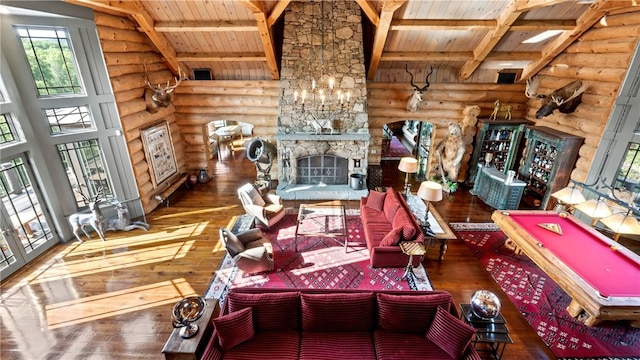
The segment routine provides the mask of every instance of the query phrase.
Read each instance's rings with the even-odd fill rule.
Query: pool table
[[[505,233],[516,250],[524,253],[530,258],[573,299],[567,309],[571,316],[584,322],[588,326],[594,326],[604,320],[629,320],[632,327],[640,327],[640,256],[583,223],[578,219],[565,212],[530,210],[514,210],[510,211],[495,211],[491,216],[496,225]],[[557,225],[560,231],[553,229]]]

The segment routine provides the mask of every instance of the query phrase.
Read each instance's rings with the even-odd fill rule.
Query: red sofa
[[[402,241],[414,241],[424,243],[424,236],[420,227],[402,195],[390,187],[386,192],[370,191],[369,196],[361,198],[360,207],[362,223],[364,230],[367,245],[370,255],[370,262],[373,267],[403,267],[407,265],[409,257],[402,252],[398,244]],[[412,265],[417,266],[420,261],[420,257],[414,257]]]
[[[215,328],[201,358],[206,360],[293,359],[313,360],[330,359],[386,360],[443,359],[480,359],[471,341],[475,330],[460,320],[450,294],[444,291],[381,291],[235,288],[231,290],[218,317],[211,320]]]

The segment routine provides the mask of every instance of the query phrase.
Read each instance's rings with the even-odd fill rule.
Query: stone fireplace
[[[361,11],[356,2],[328,1],[294,2],[289,5],[285,19],[280,89],[281,95],[276,137],[278,156],[278,182],[277,193],[285,199],[358,199],[367,193],[366,187],[360,190],[349,185],[349,178],[354,174],[366,175],[370,137],[368,126],[366,77],[362,39]],[[327,98],[326,108],[321,106],[318,90],[313,91],[311,85],[314,78],[320,87],[329,88],[326,83],[328,76],[333,76],[336,88],[343,94],[349,93],[349,101],[338,101],[337,91],[324,93]],[[300,94],[304,91],[309,94],[305,105],[300,104]]]

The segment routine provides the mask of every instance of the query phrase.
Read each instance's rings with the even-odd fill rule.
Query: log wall
[[[460,83],[433,83],[424,95],[424,99],[418,110],[412,113],[406,110],[406,103],[413,91],[410,85],[402,83],[368,83],[368,99],[369,129],[371,136],[371,150],[376,154],[370,153],[369,158],[369,164],[379,164],[381,159],[382,131],[383,125],[406,120],[418,120],[432,123],[435,129],[432,140],[433,147],[448,134],[448,123],[455,122],[463,127],[464,111],[465,107],[475,105],[480,107],[480,114],[477,118],[488,118],[493,111],[495,100],[499,99],[502,104],[509,104],[513,106],[512,118],[521,118],[525,115],[527,98],[524,94],[524,84],[482,84]],[[467,173],[470,156],[473,152],[473,148],[469,147],[466,151],[462,163],[459,181],[463,181]],[[428,178],[432,175],[431,170],[437,162],[436,156],[430,156]],[[475,137],[475,133],[466,132],[465,136]]]
[[[173,75],[159,54],[149,42],[145,34],[138,31],[136,25],[127,18],[107,14],[95,11],[95,20],[120,117],[144,211],[147,214],[161,203],[155,196],[164,191],[180,178],[180,174],[185,172],[185,160],[181,130],[176,121],[174,105],[161,109],[155,113],[150,113],[147,109],[144,98],[144,93],[147,88],[144,63],[147,67],[149,79],[153,84],[163,84],[173,79]],[[178,171],[175,175],[154,187],[139,131],[164,121],[168,121],[173,142]]]
[[[578,79],[588,86],[576,111],[570,114],[563,114],[557,111],[547,117],[535,120],[535,113],[540,106],[542,100],[534,99],[527,102],[526,117],[537,125],[550,127],[585,138],[585,141],[579,152],[579,157],[571,176],[573,180],[584,182],[591,168],[593,159],[601,140],[623,80],[627,72],[635,48],[640,36],[640,17],[636,11],[631,13],[606,16],[606,27],[601,23],[594,26],[546,67],[537,74],[541,80],[538,93],[548,94],[570,82]]]

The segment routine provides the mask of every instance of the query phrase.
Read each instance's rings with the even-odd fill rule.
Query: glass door
[[[57,236],[49,228],[50,216],[44,204],[38,187],[35,182],[32,170],[29,166],[26,156],[22,155],[9,159],[2,159],[0,166],[0,195],[2,199],[0,206],[0,255],[0,280],[5,278],[58,242]]]
[[[419,133],[418,140],[416,148],[417,148],[418,170],[415,176],[417,180],[422,181],[426,180],[427,176],[429,172],[429,159],[431,144],[431,140],[432,130],[433,124],[426,122],[420,122],[419,129]]]

